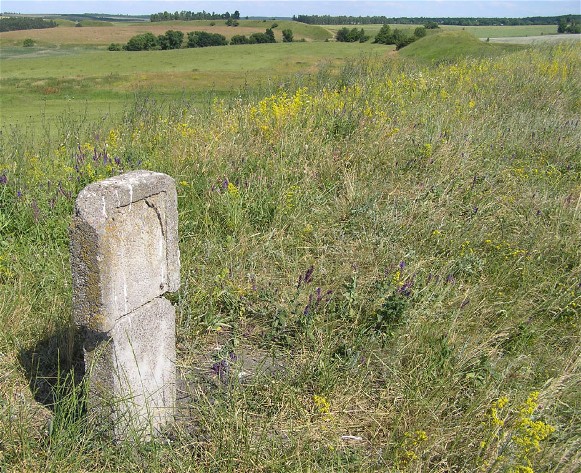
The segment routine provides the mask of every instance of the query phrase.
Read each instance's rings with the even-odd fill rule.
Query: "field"
[[[321,42],[331,35],[320,27],[294,24],[296,39],[307,39],[307,43],[244,46],[130,53],[106,51],[106,46],[113,42],[125,43],[131,36],[147,31],[160,35],[169,29],[178,29],[186,32],[201,29],[230,36],[262,31],[273,22],[247,21],[235,28],[194,21],[147,24],[123,25],[104,27],[58,28],[9,32],[0,35],[2,69],[0,106],[4,116],[3,124],[18,125],[30,122],[39,124],[41,120],[54,119],[64,111],[87,114],[92,119],[120,112],[138,94],[146,92],[162,99],[184,97],[203,105],[214,96],[236,95],[250,86],[258,88],[299,72],[307,72],[324,61],[330,68],[362,54],[386,54],[394,48],[369,44],[356,48],[349,44]],[[30,48],[21,47],[25,38],[33,39],[37,46]],[[279,22],[276,35],[286,26],[284,22]]]
[[[54,48],[49,60],[40,49],[26,55],[2,35],[2,108],[18,126],[3,126],[0,148],[0,471],[217,471],[282,472],[286,471],[491,472],[572,472],[581,466],[580,326],[581,288],[581,47],[578,42],[524,46],[487,44],[463,31],[440,32],[398,51],[377,45],[318,42],[141,53],[107,52],[91,46]],[[183,287],[169,298],[176,305],[180,402],[176,424],[150,442],[110,442],[84,407],[87,388],[78,375],[78,354],[70,321],[71,291],[68,234],[75,196],[88,183],[136,168],[169,173],[177,182]],[[73,109],[58,115],[72,95],[84,97],[86,109],[113,100],[116,113],[94,119]],[[43,104],[54,100],[56,119],[27,118],[20,113],[23,92]],[[211,76],[223,94],[211,94]]]

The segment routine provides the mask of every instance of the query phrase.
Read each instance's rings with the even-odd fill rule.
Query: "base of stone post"
[[[146,439],[158,433],[167,424],[173,421],[176,393],[175,346],[175,309],[169,301],[164,298],[157,298],[121,318],[108,333],[87,333],[84,351],[89,387],[89,396],[88,407],[98,423],[103,425],[116,438],[133,438]]]

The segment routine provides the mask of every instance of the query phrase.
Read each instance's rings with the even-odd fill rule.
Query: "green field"
[[[488,44],[465,31],[439,31],[396,52],[389,46],[315,41],[137,53],[104,51],[112,35],[123,39],[152,25],[125,25],[62,30],[1,35],[0,232],[0,472],[221,472],[566,473],[578,470],[581,415],[581,141],[581,45],[577,42],[521,46]],[[164,172],[175,178],[178,196],[181,289],[168,297],[175,306],[180,399],[175,423],[148,442],[112,441],[102,430],[101,418],[86,410],[87,386],[82,380],[81,354],[70,318],[72,302],[69,233],[75,198],[88,183],[136,169]],[[18,45],[29,33],[40,43],[32,49]]]
[[[111,111],[117,112],[132,101],[135,93],[147,91],[160,97],[181,97],[200,102],[205,101],[209,93],[213,95],[236,94],[243,88],[264,86],[296,73],[308,72],[322,63],[335,66],[363,54],[384,55],[394,48],[368,44],[357,47],[343,43],[318,43],[231,46],[215,48],[187,49],[171,51],[129,52],[114,52],[85,49],[66,49],[30,51],[30,48],[7,48],[3,50],[1,87],[3,91],[0,102],[3,112],[3,124],[19,124],[40,119],[39,110],[51,116],[63,109],[80,110],[87,108],[92,118]]]
[[[479,38],[520,37],[550,35],[557,35],[557,25],[534,25],[532,26],[469,26],[465,27],[455,26],[443,26],[442,29],[452,31],[457,31],[459,30],[468,32]]]
[[[162,99],[179,98],[202,104],[214,97],[236,94],[242,89],[268,87],[285,76],[312,71],[323,63],[336,66],[351,58],[372,54],[386,55],[394,48],[369,43],[356,45],[323,41],[330,38],[341,26],[320,27],[285,21],[271,21],[243,20],[238,28],[227,27],[220,22],[207,21],[115,24],[102,22],[102,26],[71,27],[75,23],[64,20],[63,25],[53,29],[11,32],[0,35],[1,87],[0,106],[3,112],[3,126],[36,123],[56,117],[63,111],[84,113],[93,119],[118,113],[139,94],[146,92]],[[275,23],[277,37],[284,28],[293,28],[296,39],[305,39],[306,43],[230,47],[190,50],[144,52],[136,53],[106,51],[106,46],[112,42],[126,42],[132,35],[148,31],[161,34],[168,29],[179,29],[185,32],[201,29],[229,36],[261,31]],[[502,33],[508,36],[534,31],[520,27],[494,28],[495,36]],[[381,25],[371,25],[364,28],[373,37]],[[35,47],[23,48],[22,42],[27,37],[35,42]],[[392,25],[412,32],[416,25]],[[461,54],[467,54],[460,44],[450,46]],[[468,27],[469,32],[484,31]],[[534,32],[539,33],[545,30],[537,28]]]

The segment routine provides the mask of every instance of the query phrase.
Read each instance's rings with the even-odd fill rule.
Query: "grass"
[[[469,33],[462,31],[443,31],[433,35],[427,36],[411,44],[400,51],[400,56],[428,61],[456,60],[463,57],[487,57],[504,54],[508,51],[513,51],[521,47],[513,44],[495,44],[483,42]]]
[[[234,35],[242,34],[247,35],[257,32],[264,32],[266,28],[270,28],[275,21],[266,22],[247,20],[240,20],[239,27],[227,27],[223,21],[214,21],[215,25],[211,25],[211,21],[202,20],[198,21],[177,21],[149,23],[142,22],[125,24],[100,22],[91,22],[80,28],[74,26],[75,22],[69,22],[54,28],[5,32],[0,34],[0,45],[3,47],[20,45],[25,38],[31,38],[39,44],[66,47],[72,45],[88,45],[105,47],[112,43],[126,43],[132,36],[146,32],[150,32],[156,35],[164,34],[169,29],[182,31],[186,34],[191,31],[200,30],[223,34],[228,40]],[[282,41],[282,30],[289,28],[293,30],[295,40],[322,41],[331,37],[329,31],[319,26],[287,21],[277,21],[278,26],[274,30],[277,41]],[[92,23],[99,23],[98,27]]]
[[[486,49],[494,54],[450,57],[445,41],[441,52],[430,50],[431,61],[417,61],[398,55],[353,59],[336,75],[323,68],[286,82],[267,96],[226,97],[201,108],[184,100],[161,102],[152,96],[140,96],[121,118],[93,121],[71,113],[49,123],[55,130],[20,127],[4,131],[0,138],[0,467],[9,471],[491,471],[573,471],[579,465],[579,321],[581,297],[581,154],[579,127],[581,50],[578,44],[510,49]],[[138,167],[169,173],[177,182],[183,286],[172,298],[177,308],[178,361],[183,398],[177,423],[161,438],[144,444],[113,443],[95,433],[96,419],[83,411],[84,389],[66,368],[71,306],[68,230],[75,195],[88,183]],[[227,376],[216,376],[215,363],[228,366]]]
[[[185,97],[203,104],[209,95],[237,94],[249,86],[255,87],[294,74],[313,70],[318,64],[339,65],[349,58],[354,58],[363,54],[384,55],[393,49],[369,44],[354,47],[350,44],[336,43],[309,42],[286,44],[230,46],[225,47],[141,52],[115,52],[84,49],[7,48],[3,50],[2,80],[3,93],[0,102],[6,124],[20,124],[31,121],[38,124],[42,118],[38,111],[44,111],[46,117],[54,117],[65,108],[80,111],[87,109],[93,118],[120,110],[138,93],[146,91],[159,97]]]
[[[465,31],[479,38],[490,38],[523,37],[530,36],[553,35],[557,35],[557,25],[533,25],[529,26],[468,26],[464,27],[458,26],[441,26],[446,31]]]

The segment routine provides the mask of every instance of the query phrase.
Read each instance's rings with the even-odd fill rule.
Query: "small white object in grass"
[[[362,441],[363,439],[362,437],[358,436],[347,435],[343,435],[342,437],[341,435],[341,439],[345,441]]]

